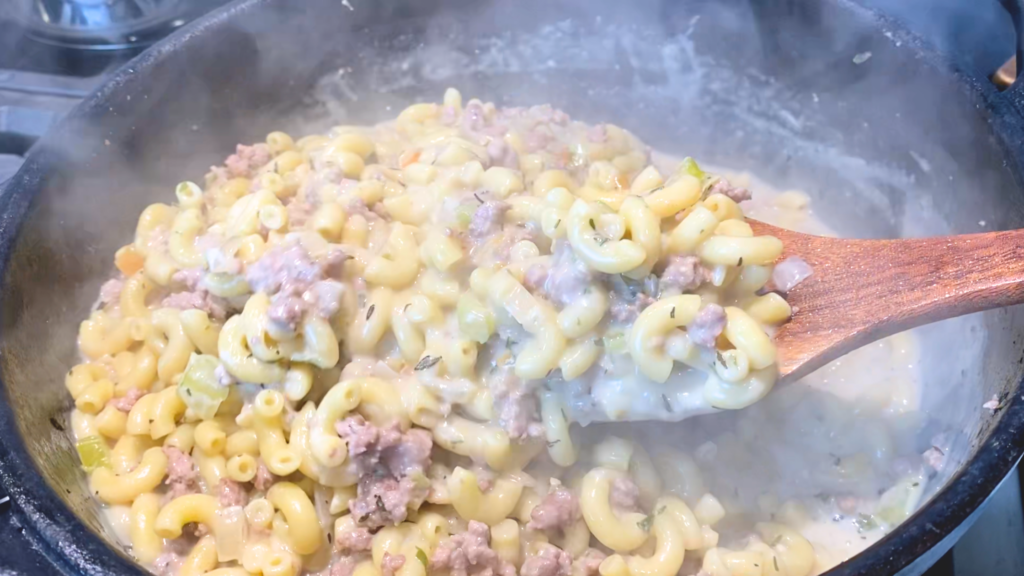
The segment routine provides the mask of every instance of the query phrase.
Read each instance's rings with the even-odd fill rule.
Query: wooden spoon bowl
[[[800,378],[851,351],[881,338],[924,324],[975,312],[1024,303],[1024,230],[917,239],[863,240],[822,237],[794,232],[748,219],[756,235],[773,235],[784,242],[783,258],[797,255],[813,267],[813,274],[784,295],[794,310],[793,318],[775,334],[780,380],[789,381]]]

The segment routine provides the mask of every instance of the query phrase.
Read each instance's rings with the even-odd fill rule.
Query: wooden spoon
[[[752,220],[747,220],[757,235],[772,235],[784,242],[783,258],[797,255],[813,267],[813,274],[784,295],[794,310],[793,318],[775,334],[780,380],[791,381],[802,377],[844,354],[878,339],[924,324],[975,312],[1024,303],[1024,230],[919,239],[862,240],[821,237],[794,232]]]

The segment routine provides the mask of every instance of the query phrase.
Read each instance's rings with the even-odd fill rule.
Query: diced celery
[[[463,230],[468,229],[478,206],[470,203],[463,203],[456,208],[455,215],[456,225]]]
[[[861,513],[863,514],[858,514],[857,518],[853,521],[859,532],[868,532],[879,528],[879,525],[874,516]]]
[[[880,497],[876,516],[891,527],[900,523],[908,517],[917,507],[922,497],[924,490],[924,484],[918,476],[912,475],[901,479]]]
[[[622,332],[608,332],[602,339],[605,350],[611,353],[626,353],[626,335]]]
[[[188,408],[192,410],[199,418],[210,419],[214,417],[221,404],[229,396],[230,388],[219,383],[216,371],[220,364],[219,358],[210,355],[192,354],[178,388],[178,394]]]
[[[492,311],[481,303],[475,296],[469,293],[464,293],[459,298],[457,305],[457,314],[460,331],[469,338],[479,343],[485,343],[495,331],[495,319]]]
[[[679,171],[689,174],[702,181],[705,178],[706,174],[699,166],[697,162],[691,157],[685,157],[682,161],[679,167]]]
[[[110,466],[110,451],[109,447],[104,439],[97,435],[92,435],[84,438],[77,443],[76,448],[81,460],[83,468],[89,473],[99,468]]]

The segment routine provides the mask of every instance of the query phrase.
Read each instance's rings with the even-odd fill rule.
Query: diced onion
[[[228,506],[220,509],[217,513],[216,526],[213,532],[217,535],[216,546],[219,562],[226,562],[241,559],[248,536],[248,522],[243,506]]]
[[[776,289],[782,292],[787,292],[804,280],[812,275],[813,271],[809,264],[799,257],[791,256],[776,265],[772,274],[772,281]]]

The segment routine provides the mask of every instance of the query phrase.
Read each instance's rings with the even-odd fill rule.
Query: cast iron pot
[[[101,575],[142,573],[102,523],[67,433],[70,400],[63,386],[64,373],[76,360],[76,326],[87,315],[117,248],[130,241],[137,216],[148,203],[170,199],[175,182],[200,179],[206,168],[231,152],[235,143],[256,141],[275,128],[299,134],[341,123],[368,123],[391,117],[413,100],[438,100],[446,86],[501,104],[551,103],[586,121],[611,121],[630,129],[655,148],[750,171],[781,188],[799,188],[810,193],[822,218],[842,234],[874,238],[1024,227],[1020,161],[1024,156],[1024,128],[1018,87],[1000,94],[984,79],[962,74],[897,25],[844,0],[783,2],[633,0],[479,2],[465,0],[247,0],[218,11],[142,54],[72,112],[34,151],[0,198],[0,254],[3,265],[0,432],[0,480],[11,495],[21,528],[9,550],[30,549],[42,557],[28,572]],[[947,465],[919,512],[876,545],[828,573],[837,575],[919,573],[945,551],[1021,455],[1024,425],[1020,386],[1024,357],[1024,309],[996,311],[922,329],[923,406],[932,430],[955,434]],[[980,406],[996,393],[1005,407],[993,416]]]

